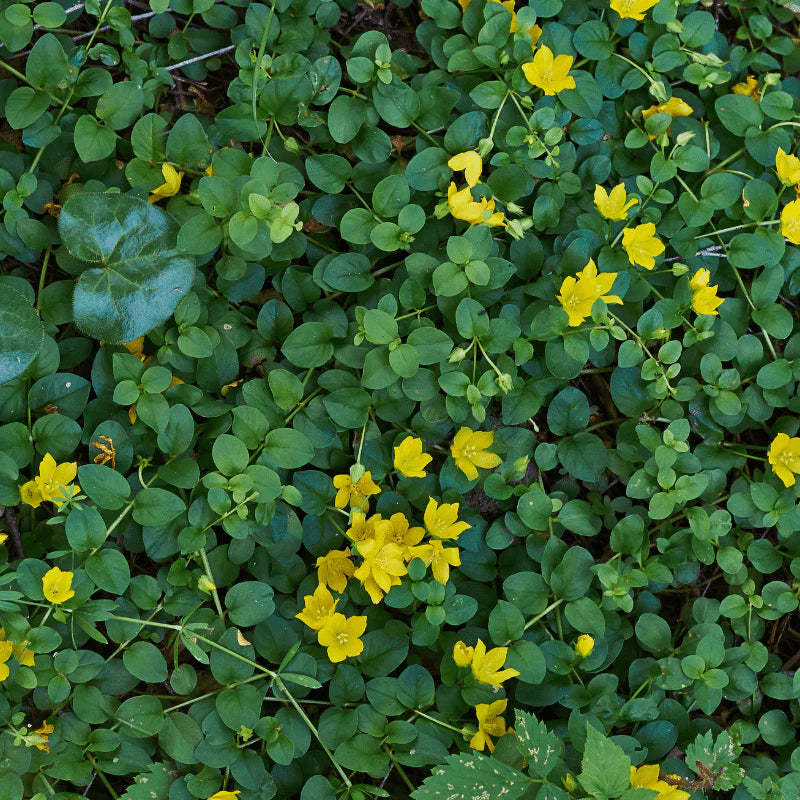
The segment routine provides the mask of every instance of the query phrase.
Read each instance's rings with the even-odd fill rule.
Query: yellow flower
[[[0,641],[0,682],[5,681],[9,676],[10,670],[6,663],[12,655],[12,643],[5,641]]]
[[[34,508],[38,508],[44,500],[35,479],[27,482],[20,487],[20,494],[22,503],[26,504]]]
[[[590,655],[594,648],[594,640],[589,634],[584,634],[578,637],[575,647],[576,652],[583,658],[585,658]]]
[[[527,81],[541,90],[548,96],[554,96],[563,90],[576,88],[575,78],[568,74],[574,60],[573,56],[563,55],[554,56],[553,52],[547,45],[543,45],[535,51],[532,61],[522,65],[522,70]]]
[[[345,550],[334,550],[323,556],[317,558],[315,565],[317,569],[319,582],[324,586],[329,587],[339,593],[344,592],[349,577],[353,575],[355,568],[350,558],[350,553]]]
[[[204,170],[206,176],[215,176],[214,167],[213,169],[213,164],[209,164],[205,169],[205,172]]]
[[[717,309],[723,302],[723,298],[717,297],[718,285],[709,286],[710,278],[710,271],[705,268],[701,268],[690,278],[690,287],[692,291],[692,297],[691,304],[693,309],[697,314],[718,315]]]
[[[501,457],[486,450],[493,444],[494,432],[474,431],[466,427],[462,427],[455,436],[451,449],[452,456],[458,469],[471,481],[479,477],[477,468],[490,469],[499,466],[502,462]]]
[[[364,646],[360,638],[366,630],[367,616],[357,616],[346,618],[343,614],[337,613],[332,616],[318,633],[319,644],[327,648],[327,656],[332,663],[337,663],[343,661],[347,658],[357,656],[363,651]]]
[[[781,214],[781,234],[789,240],[793,244],[800,244],[800,200],[794,200],[785,206]]]
[[[464,667],[469,666],[473,658],[474,648],[466,645],[463,641],[459,641],[454,645],[453,652],[453,659],[458,667]]]
[[[380,535],[370,539],[364,539],[357,543],[358,552],[364,559],[361,565],[355,570],[354,577],[360,581],[370,596],[373,603],[377,604],[392,587],[401,583],[400,577],[407,574],[404,548]],[[381,528],[381,533],[386,529]]]
[[[423,453],[423,444],[421,439],[411,436],[406,436],[398,446],[394,447],[394,468],[405,477],[422,478],[426,477],[425,468],[432,459],[430,455]]]
[[[408,562],[411,558],[410,553],[412,548],[417,545],[422,541],[425,532],[422,527],[410,527],[409,521],[403,513],[397,512],[390,517],[386,522],[388,524],[381,526],[382,531],[382,535],[386,541],[397,545],[401,550],[403,554],[403,558]]]
[[[796,481],[795,475],[800,473],[800,437],[790,437],[784,433],[779,433],[772,442],[768,451],[768,461],[774,472],[787,488],[794,485]]]
[[[494,199],[481,198],[480,202],[474,200],[469,186],[465,186],[462,190],[458,190],[455,183],[451,182],[448,188],[448,205],[450,213],[454,218],[468,222],[470,225],[485,224],[492,226],[504,226],[505,224],[503,212],[495,211],[495,203]]]
[[[337,475],[333,479],[334,487],[338,490],[335,499],[335,507],[344,509],[349,503],[351,507],[368,510],[368,497],[380,493],[380,489],[372,479],[370,471],[366,471],[355,483],[348,474]]]
[[[144,361],[146,357],[143,350],[145,338],[146,337],[142,336],[128,342],[123,342],[122,346],[126,348],[129,353]]]
[[[464,151],[450,158],[448,162],[448,166],[451,170],[458,171],[464,171],[464,176],[469,188],[479,184],[482,171],[482,160],[479,154],[475,151]]]
[[[241,792],[239,790],[230,791],[222,790],[215,793],[215,794],[208,798],[208,800],[236,800],[236,798]]]
[[[80,487],[71,484],[77,473],[77,462],[59,464],[58,466],[51,453],[46,453],[39,467],[39,475],[34,479],[43,500],[55,502],[59,504],[79,491]]]
[[[776,171],[779,178],[785,185],[794,185],[800,183],[800,158],[792,154],[788,154],[779,147],[776,156]]]
[[[35,667],[34,657],[34,653],[27,649],[28,642],[21,644],[16,643],[12,641],[12,654],[22,666]],[[0,642],[6,642],[7,640],[4,628],[0,627]]]
[[[653,269],[655,265],[655,257],[665,252],[665,246],[656,235],[656,228],[654,223],[644,223],[632,228],[626,228],[623,233],[622,242],[627,254],[629,261],[632,265],[639,265],[649,270]]]
[[[570,276],[566,277],[562,283],[560,293],[557,298],[562,307],[569,317],[569,326],[577,327],[590,315],[594,303],[597,299],[601,299],[608,304],[622,304],[622,300],[617,296],[608,294],[618,273],[604,273],[598,274],[595,262],[591,259],[585,268],[574,277]]]
[[[468,523],[458,520],[459,503],[439,504],[434,498],[430,498],[424,513],[424,523],[430,535],[442,539],[457,539],[461,533],[471,527]]]
[[[8,538],[8,534],[4,533],[0,533],[0,545],[2,545],[6,542]]]
[[[687,800],[690,794],[664,781],[659,779],[660,769],[658,765],[643,765],[638,768],[631,766],[630,779],[632,788],[642,788],[649,789],[658,793],[655,800]]]
[[[642,111],[643,120],[647,120],[651,116],[657,113],[666,113],[673,117],[683,117],[690,116],[693,112],[692,107],[682,99],[673,96],[667,102],[656,104]],[[651,140],[657,138],[653,135],[648,135]]]
[[[56,604],[60,604],[72,598],[76,593],[71,589],[73,573],[68,571],[63,571],[57,567],[53,567],[43,576],[42,583],[44,597],[50,602]]]
[[[741,82],[734,85],[731,90],[732,93],[748,96],[759,102],[761,95],[759,88],[757,79],[753,75],[748,75],[745,82]]]
[[[176,195],[180,191],[182,178],[185,174],[181,171],[177,171],[170,163],[163,163],[161,167],[162,175],[164,179],[164,183],[151,192],[148,199],[149,203],[156,203],[161,199]]]
[[[623,19],[633,19],[640,21],[644,19],[645,13],[657,4],[658,0],[611,0],[610,4],[610,8],[618,14]]]
[[[351,515],[351,527],[345,531],[346,535],[354,542],[358,542],[364,540],[386,535],[383,530],[390,526],[390,521],[382,518],[381,514],[374,514],[368,517],[361,511],[354,510]]]
[[[782,182],[789,186],[800,183],[800,159],[796,156],[784,152],[782,147],[779,147],[775,159],[775,170]]]
[[[613,221],[625,220],[627,217],[627,212],[629,208],[638,203],[638,198],[632,198],[628,201],[626,190],[624,184],[620,183],[611,190],[610,195],[605,188],[599,185],[595,186],[594,200],[595,204],[602,216]]]
[[[520,673],[513,668],[503,669],[508,651],[507,647],[493,648],[487,652],[486,645],[479,638],[475,646],[471,665],[473,674],[478,681],[498,687],[507,679],[517,677]]]
[[[36,744],[37,749],[48,753],[51,752],[47,743],[49,740],[49,734],[54,733],[54,726],[45,720],[39,728],[33,732],[40,737],[41,737],[42,741]]]
[[[319,584],[312,595],[303,596],[305,605],[301,612],[294,616],[313,630],[320,630],[324,625],[334,614],[338,600],[334,600],[332,594],[324,584]]]
[[[436,538],[426,543],[413,548],[410,553],[412,557],[420,558],[427,566],[432,566],[432,572],[434,579],[442,585],[446,585],[449,581],[450,567],[459,566],[461,562],[458,547],[445,548],[443,542]]]
[[[471,748],[482,751],[486,747],[493,753],[494,747],[491,737],[502,737],[507,731],[505,721],[502,715],[506,711],[508,699],[501,699],[488,704],[478,704],[475,708],[476,715],[478,722],[478,731],[474,734],[469,743]]]

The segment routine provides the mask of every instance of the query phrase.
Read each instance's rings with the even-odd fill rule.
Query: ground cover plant
[[[685,800],[704,797],[768,800],[800,798],[799,707],[800,475],[800,327],[799,8],[763,0],[429,0],[366,4],[340,0],[90,0],[84,3],[0,1],[0,254],[0,799],[5,800],[363,800],[382,797],[422,800]]]

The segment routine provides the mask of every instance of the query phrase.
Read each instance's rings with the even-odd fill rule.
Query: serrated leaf
[[[604,800],[622,795],[630,786],[630,759],[626,753],[587,722],[587,739],[581,763],[582,771],[578,777],[582,786],[590,795],[598,800]]]
[[[169,764],[162,762],[150,764],[147,772],[139,774],[134,778],[134,782],[120,798],[120,800],[151,800],[155,797],[168,797],[171,784],[179,777],[177,770],[171,769]]]
[[[528,777],[495,758],[476,754],[471,756],[463,755],[450,756],[444,765],[436,769],[411,796],[415,800],[477,800],[501,798],[505,800],[518,800],[533,782]]]
[[[44,333],[40,319],[31,305],[22,294],[9,286],[4,285],[0,294],[0,384],[6,383],[20,375],[35,358],[42,344]]]
[[[519,751],[527,761],[530,769],[541,777],[546,777],[558,761],[561,751],[561,743],[557,736],[549,731],[546,726],[537,719],[535,715],[518,710],[516,710],[514,728],[516,736],[516,744]]]
[[[83,272],[76,283],[73,297],[75,322],[85,334],[114,343],[126,342],[138,338],[166,320],[190,287],[194,273],[194,263],[190,258],[177,252],[176,246],[179,227],[176,221],[154,205],[130,196],[111,193],[85,193],[71,196],[64,205],[59,218],[59,230],[64,244],[73,256],[92,265]]]

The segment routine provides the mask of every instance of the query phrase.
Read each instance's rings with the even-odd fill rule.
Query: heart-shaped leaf
[[[194,272],[194,261],[177,250],[178,223],[159,208],[144,201],[127,195],[112,193],[85,193],[71,196],[64,205],[59,218],[59,230],[64,244],[72,255],[92,265],[80,275],[74,290],[74,318],[77,325],[88,335],[114,343],[126,342],[138,338],[166,320],[190,288]]]
[[[0,293],[0,384],[10,381],[19,376],[35,358],[42,344],[44,333],[40,319],[30,303],[23,294],[4,284]]]

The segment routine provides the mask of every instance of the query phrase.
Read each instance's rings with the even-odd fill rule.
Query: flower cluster
[[[434,579],[444,585],[449,581],[450,568],[461,564],[458,547],[450,545],[471,525],[458,519],[459,503],[442,503],[431,497],[423,513],[424,526],[414,526],[405,514],[397,512],[385,519],[381,513],[369,514],[369,498],[382,490],[372,479],[371,473],[358,462],[347,474],[335,476],[333,480],[337,492],[334,502],[336,508],[343,510],[349,506],[349,526],[344,532],[350,543],[349,549],[334,549],[316,559],[318,585],[313,594],[304,596],[305,607],[295,616],[318,633],[318,642],[327,648],[329,660],[336,662],[361,654],[364,647],[360,639],[366,629],[366,616],[347,617],[336,611],[339,600],[331,592],[344,593],[351,578],[359,582],[374,604],[379,604],[392,587],[400,585],[412,560],[418,559],[427,567],[431,567]],[[493,434],[462,428],[455,437],[452,452],[456,464],[468,477],[477,475],[477,467],[490,468],[501,464],[500,457],[485,450],[493,443]],[[401,476],[409,478],[424,478],[432,456],[423,452],[422,440],[408,435],[394,449],[394,467]]]
[[[32,480],[27,482],[20,487],[20,494],[22,502],[34,508],[38,508],[44,501],[53,502],[58,508],[63,503],[72,498],[80,492],[79,484],[73,483],[77,474],[77,462],[58,464],[50,453],[46,453],[39,466],[39,474]]]
[[[448,166],[455,171],[464,171],[466,186],[459,190],[455,182],[451,181],[448,188],[447,202],[450,213],[455,219],[466,221],[471,225],[484,224],[491,226],[505,226],[504,212],[496,211],[495,199],[482,196],[477,202],[473,197],[472,188],[481,184],[482,164],[481,156],[475,151],[466,151],[453,156],[448,162]]]
[[[503,669],[508,653],[508,647],[498,647],[487,650],[485,643],[479,638],[474,646],[467,646],[463,641],[459,641],[454,645],[453,658],[457,666],[462,667],[470,666],[472,674],[477,681],[499,688],[503,682],[520,674],[518,670],[511,668]]]

